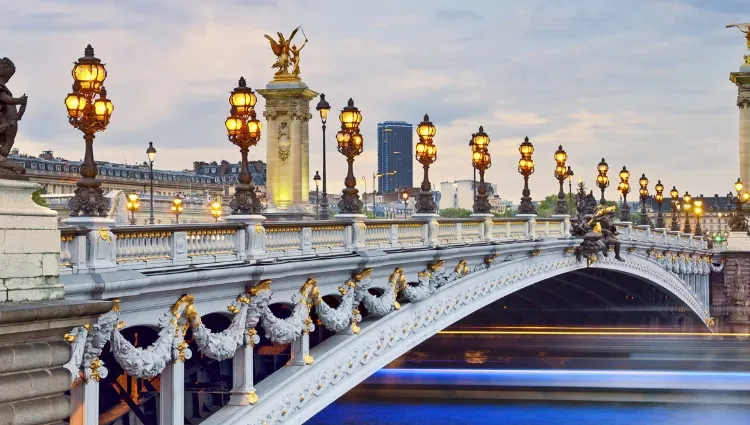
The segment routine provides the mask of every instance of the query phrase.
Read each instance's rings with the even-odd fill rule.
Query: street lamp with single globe
[[[328,113],[331,107],[325,99],[325,94],[320,94],[320,100],[316,107],[320,114],[322,125],[322,134],[323,164],[322,187],[322,199],[320,203],[320,218],[327,221],[329,218],[329,212],[328,210],[329,206],[327,196],[327,184],[326,151],[325,145],[326,137],[326,125]]]
[[[569,200],[569,213],[572,215],[574,211],[573,199],[572,192],[572,179],[574,175],[573,169],[569,165],[567,168],[567,175],[569,186],[569,192],[568,196]]]
[[[689,220],[689,212],[692,206],[692,198],[690,194],[686,191],[682,198],[683,202],[682,208],[685,213],[685,223],[683,227],[683,233],[691,233],[692,229]]]
[[[568,178],[568,168],[566,168],[567,153],[560,145],[554,155],[556,163],[554,174],[559,183],[558,201],[556,202],[555,214],[561,215],[568,214],[568,208],[565,199],[564,187],[563,185],[566,178]]]
[[[315,184],[316,192],[316,219],[320,219],[320,206],[319,189],[321,177],[317,169],[313,178]]]
[[[130,218],[130,225],[136,225],[135,212],[139,211],[140,207],[140,200],[138,194],[134,191],[130,191],[126,196],[126,208],[128,212],[130,212],[131,217]]]
[[[606,200],[604,194],[606,189],[609,185],[609,179],[607,173],[609,168],[604,158],[600,162],[597,167],[598,174],[596,180],[596,185],[600,188],[601,192],[601,197],[600,202],[599,200],[600,205],[606,205]]]
[[[409,193],[408,191],[405,187],[401,193],[401,197],[404,203],[404,217],[406,218],[408,217],[407,208],[407,204],[409,197]]]
[[[361,214],[363,204],[359,197],[356,187],[357,180],[353,171],[353,164],[355,159],[363,150],[363,139],[359,131],[359,125],[362,119],[361,111],[355,107],[352,99],[350,98],[345,109],[344,107],[339,115],[341,125],[341,129],[337,134],[337,145],[339,152],[347,158],[348,172],[345,181],[345,188],[342,192],[342,196],[338,204],[341,213],[346,214]]]
[[[529,138],[525,137],[524,142],[519,147],[519,153],[522,155],[518,162],[518,172],[524,176],[524,187],[518,211],[519,214],[536,214],[535,208],[531,202],[530,191],[528,185],[529,176],[534,173],[535,167],[532,157],[534,150],[533,145],[529,142]]]
[[[436,133],[436,128],[430,120],[428,115],[425,114],[422,122],[418,125],[417,130],[419,141],[416,147],[416,160],[423,165],[424,175],[417,198],[416,205],[416,212],[420,214],[435,214],[437,210],[437,206],[434,200],[428,173],[430,165],[436,161],[437,148],[434,144],[434,137]]]
[[[478,132],[473,134],[470,145],[472,149],[472,164],[474,168],[480,174],[479,183],[476,192],[475,200],[472,211],[476,214],[489,214],[491,207],[489,201],[485,182],[484,181],[484,174],[487,169],[491,167],[491,156],[487,149],[490,142],[490,138],[484,131],[481,125]]]
[[[618,190],[622,194],[623,198],[622,206],[621,211],[621,221],[626,222],[630,222],[630,207],[627,202],[627,195],[630,191],[629,178],[630,174],[624,165],[619,174],[620,182],[618,185]]]
[[[157,152],[153,145],[153,142],[149,142],[149,146],[146,151],[149,163],[150,191],[150,209],[149,224],[154,224],[154,183],[153,166],[155,158]]]
[[[656,194],[655,199],[658,207],[658,211],[656,224],[656,228],[662,229],[666,227],[664,219],[662,212],[662,206],[664,199],[663,192],[665,188],[659,179],[655,187]]]
[[[254,107],[257,101],[257,97],[251,88],[247,87],[245,79],[241,77],[236,88],[230,93],[229,102],[231,107],[229,116],[225,121],[229,141],[239,147],[241,152],[241,169],[239,181],[235,188],[235,194],[229,205],[234,215],[242,215],[257,214],[261,212],[262,207],[256,193],[251,174],[248,167],[248,156],[249,148],[256,145],[260,140],[262,125],[256,118]]]
[[[212,202],[210,206],[210,211],[216,222],[218,223],[220,219],[223,214],[223,207],[222,203],[219,198],[215,198]]]
[[[674,185],[670,192],[671,202],[671,218],[670,231],[680,231],[680,227],[678,215],[679,199],[679,192]]]
[[[646,205],[647,199],[649,195],[648,186],[647,188],[649,182],[647,178],[644,172],[639,180],[640,187],[639,192],[641,207],[640,218],[639,225],[651,225],[651,222],[647,214]]]
[[[170,209],[175,216],[175,224],[179,224],[179,216],[184,212],[184,207],[183,198],[177,193],[172,200],[172,204]]]
[[[107,75],[105,67],[98,58],[94,57],[94,49],[89,44],[85,50],[85,54],[75,62],[72,74],[74,81],[72,88],[72,92],[67,95],[65,102],[70,124],[83,133],[85,142],[85,151],[84,160],[80,167],[81,178],[76,184],[75,196],[68,203],[71,216],[91,216],[106,217],[109,210],[109,203],[103,194],[100,181],[96,178],[98,174],[98,168],[94,159],[93,144],[95,133],[104,131],[109,123],[114,107],[111,101],[107,97],[107,92],[103,85]]]

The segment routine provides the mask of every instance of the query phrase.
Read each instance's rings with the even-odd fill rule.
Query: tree
[[[43,189],[39,188],[32,193],[32,200],[37,204],[44,207],[49,207],[48,203],[47,203],[46,199],[41,196],[43,193]]]
[[[512,209],[508,207],[507,206],[503,213],[494,212],[492,213],[494,217],[499,218],[508,218],[513,217],[517,214],[517,210]]]
[[[538,217],[549,217],[554,214],[555,209],[558,198],[558,194],[553,194],[545,197],[536,208]]]
[[[471,216],[472,212],[471,210],[460,208],[445,208],[440,210],[439,215],[443,218],[467,218]]]

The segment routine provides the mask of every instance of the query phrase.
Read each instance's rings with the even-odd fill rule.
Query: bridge
[[[125,404],[145,424],[149,423],[124,387],[129,378],[140,379],[159,393],[157,410],[160,424],[184,423],[185,389],[186,364],[193,356],[207,362],[231,359],[232,379],[229,401],[203,420],[203,424],[246,424],[301,423],[385,365],[444,328],[488,304],[531,285],[560,275],[606,270],[656,287],[710,331],[715,323],[709,314],[709,274],[722,268],[702,236],[617,222],[623,261],[601,254],[579,261],[573,252],[582,240],[570,237],[570,217],[539,218],[532,214],[503,219],[482,215],[466,219],[427,217],[398,220],[364,220],[361,215],[324,221],[265,222],[261,216],[231,216],[227,223],[204,225],[115,226],[97,224],[97,219],[81,219],[81,225],[61,228],[60,274],[67,300],[115,300],[115,307],[91,326],[75,328],[69,335],[74,355],[67,367],[78,377],[71,392],[76,406],[70,423],[96,425],[104,414],[110,422],[118,417],[117,411],[99,412],[100,385],[112,370],[122,371],[124,380],[107,380],[120,390]],[[255,382],[256,346],[290,346],[291,359],[260,382]]]

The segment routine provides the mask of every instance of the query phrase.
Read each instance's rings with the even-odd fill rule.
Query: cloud
[[[532,0],[524,2],[483,2],[480,9],[456,8],[452,0],[406,2],[390,0],[357,4],[358,16],[352,19],[350,2],[216,0],[212,2],[185,0],[176,9],[170,1],[133,1],[125,2],[29,0],[0,3],[0,16],[5,17],[0,38],[11,41],[0,54],[12,58],[19,70],[8,85],[15,94],[28,93],[30,105],[20,127],[19,149],[33,155],[46,148],[74,160],[84,155],[81,134],[68,125],[62,100],[70,89],[72,63],[90,42],[108,68],[107,90],[116,108],[109,128],[96,136],[95,153],[101,160],[141,162],[149,140],[158,147],[157,166],[179,170],[191,167],[193,160],[239,160],[238,150],[225,139],[223,122],[230,109],[226,97],[242,75],[252,88],[262,88],[272,77],[273,56],[263,35],[302,26],[309,39],[302,56],[303,79],[314,91],[323,92],[336,112],[351,96],[362,111],[365,152],[355,161],[355,174],[369,176],[376,170],[376,123],[387,120],[405,120],[417,124],[427,112],[437,127],[438,161],[430,168],[433,182],[471,177],[467,139],[482,124],[492,139],[493,166],[487,173],[502,195],[518,200],[523,182],[516,170],[518,144],[528,135],[536,147],[537,172],[531,178],[532,195],[536,200],[556,190],[551,158],[558,145],[564,145],[576,174],[593,183],[596,164],[604,155],[613,167],[627,165],[631,172],[699,193],[725,192],[738,174],[736,89],[726,78],[741,62],[745,44],[738,31],[724,30],[724,24],[740,20],[738,2],[711,3],[688,0],[639,1],[639,7],[625,8],[615,0],[571,2]],[[336,125],[330,122],[327,136],[329,191],[342,188],[346,168],[332,141]],[[310,122],[310,178],[322,164],[321,127],[316,114]],[[251,157],[265,159],[265,139],[251,151]],[[261,96],[257,109],[265,107]]]

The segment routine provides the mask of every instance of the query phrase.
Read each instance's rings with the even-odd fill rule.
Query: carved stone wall
[[[302,212],[309,199],[309,159],[308,122],[311,115],[309,102],[318,94],[301,82],[289,83],[271,82],[263,89],[257,91],[267,100],[264,115],[267,121],[265,126],[267,145],[266,159],[267,163],[267,195],[269,212]]]
[[[723,304],[719,308],[715,307],[714,310],[721,310],[725,315],[728,329],[723,329],[734,332],[747,333],[750,328],[748,318],[750,311],[750,254],[728,254],[725,258],[725,264],[723,278],[723,285],[719,285],[714,290],[721,290],[723,297]]]

